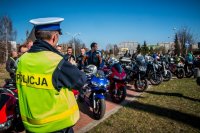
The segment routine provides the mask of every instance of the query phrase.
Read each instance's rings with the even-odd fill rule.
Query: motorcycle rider
[[[184,68],[187,72],[187,67],[190,65],[192,65],[193,68],[193,64],[194,60],[193,56],[191,52],[188,52],[185,58],[185,63]]]
[[[91,50],[85,54],[87,55],[85,56],[83,61],[82,62],[83,66],[84,64],[84,62],[87,61],[88,65],[93,64],[94,65],[99,69],[102,63],[102,55],[100,51],[98,49],[98,44],[95,42],[93,42],[90,47],[91,47]]]
[[[79,117],[79,111],[78,106],[73,93],[71,90],[74,89],[80,89],[84,84],[86,80],[85,74],[79,70],[73,65],[56,49],[56,45],[59,39],[61,33],[60,24],[64,19],[62,18],[40,18],[38,19],[34,19],[30,21],[34,26],[35,30],[35,34],[36,40],[30,50],[22,55],[19,60],[18,64],[18,68],[16,74],[16,81],[18,90],[19,104],[22,120],[26,130],[29,132],[73,132],[72,126],[78,121]]]

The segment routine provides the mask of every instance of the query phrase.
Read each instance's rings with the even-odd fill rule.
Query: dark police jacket
[[[56,89],[56,90],[60,91],[60,90],[63,86],[69,88],[77,89],[80,90],[83,85],[84,85],[86,81],[86,77],[85,73],[81,71],[75,66],[70,63],[69,62],[67,56],[62,55],[62,54],[49,44],[46,42],[42,40],[36,40],[31,48],[28,52],[34,52],[49,51],[53,52],[63,57],[63,58],[58,65],[53,74],[52,81],[53,84]]]

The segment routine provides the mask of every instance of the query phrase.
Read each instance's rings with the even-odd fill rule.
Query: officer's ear
[[[52,42],[54,43],[56,40],[56,34],[52,34]]]

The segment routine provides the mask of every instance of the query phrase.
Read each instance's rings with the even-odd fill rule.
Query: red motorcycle
[[[126,83],[126,74],[124,70],[119,63],[115,63],[115,64],[111,66],[110,72],[108,76],[108,78],[110,81],[110,86],[108,88],[111,98],[113,102],[118,103],[122,102],[126,97],[126,88],[127,90]]]
[[[3,88],[0,88],[0,117],[0,132],[7,132],[12,131],[21,132],[25,129],[24,128],[21,118],[19,110],[17,94],[17,90],[13,81],[14,80],[8,79],[4,80],[6,81],[5,86],[4,84]]]

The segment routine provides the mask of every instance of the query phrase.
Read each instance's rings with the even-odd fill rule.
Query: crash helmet
[[[83,70],[88,74],[93,74],[93,75],[97,73],[97,67],[94,65],[90,65],[86,66],[87,67]]]
[[[113,65],[119,62],[116,58],[113,57],[108,60],[108,64],[112,66]]]

